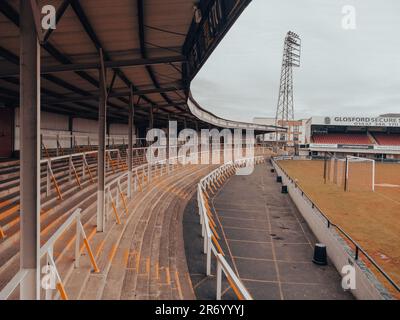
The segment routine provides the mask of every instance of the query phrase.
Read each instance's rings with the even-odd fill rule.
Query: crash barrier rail
[[[113,215],[117,224],[121,224],[121,215],[129,216],[128,215],[127,199],[131,198],[133,192],[142,192],[146,185],[148,185],[152,180],[166,175],[175,170],[181,165],[185,165],[186,157],[183,155],[155,161],[151,161],[133,168],[131,172],[127,171],[123,173],[105,185],[105,191],[106,211],[105,216],[107,221],[111,215]],[[201,152],[195,156],[202,156]]]
[[[64,161],[64,162],[68,161],[68,178],[70,183],[73,178],[81,189],[81,180],[86,178],[87,174],[90,178],[91,182],[94,183],[94,176],[88,162],[88,158],[93,156],[97,156],[98,151],[89,151],[87,152],[77,153],[69,155],[54,157],[47,159],[42,159],[39,163],[46,165],[46,196],[49,196],[52,190],[52,184],[58,195],[59,200],[63,200],[63,196],[60,188],[56,178],[53,171],[53,165]],[[123,162],[122,160],[119,149],[112,149],[110,150],[106,150],[106,164],[109,169],[112,168],[115,170],[115,166],[114,161],[117,161],[118,164]],[[78,175],[77,165],[75,165],[74,161],[81,161],[81,176]],[[112,158],[114,154],[115,159]]]
[[[179,161],[172,162],[171,159],[162,160],[151,163],[150,162],[133,168],[131,172],[127,171],[125,172],[106,184],[105,189],[106,212],[105,216],[107,221],[112,212],[117,224],[121,224],[121,218],[122,214],[128,216],[127,198],[131,198],[133,192],[141,191],[142,192],[146,184],[150,183],[152,180],[167,174],[175,169],[178,165]]]
[[[211,263],[212,255],[216,258],[217,266],[217,289],[216,296],[217,300],[221,300],[222,272],[225,274],[229,284],[237,296],[241,300],[252,300],[251,296],[247,290],[224,257],[224,254],[219,243],[220,238],[216,230],[216,224],[209,203],[211,199],[209,193],[214,194],[230,176],[236,173],[237,169],[264,162],[265,158],[262,156],[251,158],[247,158],[228,162],[218,168],[202,179],[199,183],[197,189],[197,196],[200,220],[202,226],[203,250],[207,256],[206,261],[206,272],[207,276],[211,276]]]
[[[185,165],[187,161],[190,165],[192,159],[186,158],[186,155],[181,155],[179,156],[169,157],[154,161],[150,159],[147,163],[134,167],[131,172],[126,171],[105,185],[105,205],[106,211],[105,216],[107,222],[110,216],[114,216],[116,223],[120,225],[122,215],[128,216],[128,209],[127,205],[128,201],[132,196],[132,192],[142,192],[145,186],[154,179],[167,175],[181,165]],[[210,159],[214,152],[206,151],[196,152],[193,158],[197,158],[198,162],[201,163],[200,159],[203,157]],[[166,156],[166,148],[158,148],[159,151],[164,151]],[[146,153],[149,148],[143,148]],[[241,163],[241,159],[236,163]],[[219,151],[224,152],[224,150],[220,150]]]
[[[56,178],[53,172],[53,165],[63,161],[68,161],[68,178],[70,183],[74,179],[79,187],[81,187],[81,180],[85,179],[88,174],[92,183],[94,183],[94,175],[88,161],[88,157],[97,157],[98,151],[89,151],[87,152],[78,153],[50,158],[41,160],[41,164],[46,164],[46,196],[50,195],[53,186],[56,190],[59,200],[63,199],[62,193]],[[119,149],[110,149],[106,151],[106,168],[114,173],[119,169],[127,171],[127,160],[122,158],[121,153]],[[135,164],[142,163],[146,160],[146,154],[147,148],[134,148],[132,152],[133,156],[133,161]],[[81,168],[81,175],[78,174],[78,167],[74,162],[78,161],[81,161],[79,168]]]
[[[56,134],[46,133],[41,133],[41,148],[43,152],[43,156],[49,158],[54,155],[53,150],[55,152],[55,156],[62,156],[71,153],[76,153],[94,150],[97,148],[98,142],[97,134],[76,134],[60,133]],[[128,135],[106,135],[106,145],[108,148],[127,147],[128,143]],[[147,147],[153,143],[143,138],[134,138],[133,142],[134,148]],[[177,147],[179,147],[185,143],[185,141],[177,141]],[[167,145],[166,141],[163,145]]]
[[[126,216],[128,214],[126,197],[130,197],[132,191],[142,191],[145,185],[149,183],[158,176],[162,176],[174,170],[180,165],[185,164],[186,156],[184,155],[163,160],[151,162],[133,168],[131,172],[127,171],[108,183],[105,188],[106,194],[107,208],[111,205],[117,223],[121,223],[120,214],[118,211],[122,207]],[[77,209],[57,230],[40,250],[40,258],[46,258],[46,265],[53,274],[55,285],[45,289],[45,295],[46,299],[52,299],[54,290],[57,290],[57,295],[66,301],[68,297],[57,269],[53,254],[54,245],[58,238],[75,222],[77,226],[75,244],[75,267],[79,267],[79,258],[81,253],[84,248],[80,246],[80,238],[83,237],[84,247],[86,247],[92,265],[95,272],[99,272],[97,264],[93,255],[83,227],[80,220],[81,209]],[[74,157],[82,157],[83,175],[86,169],[90,175],[86,157],[97,153],[97,151],[92,151],[81,153],[56,157],[40,161],[47,165],[47,191],[52,180],[56,186],[58,185],[52,171],[52,164],[58,160],[65,160],[69,161],[70,167],[69,166],[70,180],[74,176],[78,184],[80,180],[73,162]],[[238,296],[248,299],[251,298],[230,267],[221,255],[214,248],[213,252],[215,257],[220,261],[218,266],[219,278],[219,287],[221,284],[221,275],[223,271],[237,292]],[[30,271],[22,268],[3,289],[0,293],[0,300],[8,299],[16,289],[25,279]],[[208,151],[197,153],[197,157],[202,157],[204,152],[209,158],[212,153]],[[119,155],[119,149],[107,150],[108,153],[115,152]],[[56,187],[62,199],[62,195],[59,188],[60,187]],[[110,210],[107,210],[106,217],[110,215]],[[221,294],[221,290],[219,290],[219,297]],[[241,160],[234,163],[240,163]]]
[[[185,165],[188,160],[190,164],[190,159],[187,159],[185,154],[180,156],[169,157],[154,161],[150,159],[147,163],[134,167],[131,172],[126,171],[105,185],[105,206],[106,210],[105,214],[106,222],[113,215],[117,224],[121,224],[121,219],[122,215],[128,216],[128,201],[132,196],[132,192],[142,192],[145,186],[154,179],[168,174],[176,169],[181,164]],[[210,159],[213,153],[209,151],[196,152],[194,157],[197,157],[198,160],[204,157]],[[142,148],[133,150],[138,150],[146,156],[148,148]],[[264,148],[257,151],[260,152],[265,152]],[[164,149],[166,155],[166,148],[158,148],[158,150]],[[237,163],[241,163],[239,159]],[[224,152],[224,150],[219,151]]]
[[[82,188],[82,181],[88,177],[92,184],[95,183],[95,171],[89,159],[97,157],[98,150],[84,152],[41,159],[42,170],[45,170],[45,196],[49,197],[55,190],[55,194],[59,200],[63,200],[63,191],[61,190],[59,178],[55,170],[67,164],[68,175],[62,177],[67,179],[70,184],[73,180],[81,190]],[[128,167],[126,154],[123,159],[120,149],[110,149],[106,151],[106,168],[114,173],[118,171],[127,171]],[[132,163],[134,167],[141,165],[147,161],[147,152],[150,147],[132,148]],[[134,175],[135,179],[135,188],[142,187],[143,181],[151,179],[152,174],[147,174],[148,170],[142,166],[136,170]],[[269,148],[259,147],[254,147],[254,154],[263,154],[269,151]],[[169,149],[173,152],[177,153],[178,146],[171,146],[171,148],[164,147],[167,158]],[[0,225],[0,238],[6,237],[5,231]],[[226,150],[217,148],[217,153],[220,151],[222,155]],[[163,174],[163,165],[159,163],[158,166],[162,167],[161,174]],[[199,154],[203,154],[210,151],[204,151]],[[215,152],[210,153],[214,158]]]
[[[331,221],[321,209],[314,203],[312,199],[298,184],[279,164],[278,161],[287,160],[297,160],[292,157],[276,157],[270,160],[275,164],[284,174],[297,191],[311,206],[315,213],[323,217],[326,222],[328,228],[334,228],[345,238],[354,246],[354,256],[348,255],[356,261],[360,260],[359,258],[361,252],[365,257],[388,282],[397,292],[400,292],[400,287],[383,269],[353,238],[347,233],[339,226]]]
[[[95,183],[95,176],[89,163],[89,159],[92,157],[97,157],[98,151],[90,151],[88,152],[78,153],[50,158],[41,160],[41,174],[45,170],[45,196],[48,197],[55,191],[58,200],[64,200],[59,179],[54,171],[62,166],[67,165],[67,176],[65,177],[70,184],[74,180],[80,189],[82,189],[82,181],[88,176],[92,184]],[[108,169],[112,168],[115,174],[115,166],[126,168],[126,163],[122,160],[119,149],[112,149],[110,150],[106,150],[106,164]],[[7,235],[5,230],[0,225],[0,239],[4,239]]]
[[[74,261],[75,268],[78,268],[83,250],[86,249],[94,272],[99,273],[100,271],[92,251],[83,226],[81,222],[81,209],[76,209],[72,215],[64,222],[50,238],[40,249],[39,255],[39,259],[46,259],[45,265],[42,269],[47,275],[47,277],[42,279],[41,283],[37,284],[41,286],[41,289],[45,290],[45,299],[48,300],[59,297],[63,300],[68,300],[68,296],[57,268],[54,258],[54,246],[57,240],[69,229],[75,224],[76,226]],[[28,274],[28,270],[22,268],[3,289],[0,293],[0,300],[7,300],[24,280]],[[83,245],[81,245],[81,238],[83,241]]]

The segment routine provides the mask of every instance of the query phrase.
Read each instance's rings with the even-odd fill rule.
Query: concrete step
[[[85,290],[81,289],[78,295],[76,291],[77,286],[75,281],[77,280],[82,281],[82,274],[80,270],[71,276],[71,282],[68,282],[67,286],[70,291],[71,289],[71,296],[80,298],[81,299],[98,299],[102,297],[99,294],[99,289],[104,288],[108,285],[106,281],[110,275],[110,281],[116,284],[119,283],[117,287],[113,286],[114,296],[119,291],[114,289],[122,285],[122,278],[116,279],[116,273],[111,273],[107,270],[115,270],[111,267],[115,265],[120,266],[121,261],[128,261],[129,253],[127,250],[126,239],[123,245],[121,247],[121,239],[125,239],[125,234],[118,229],[122,226],[115,225],[111,230],[108,237],[110,243],[106,245],[106,237],[99,237],[96,235],[98,239],[94,239],[93,244],[94,250],[99,257],[99,263],[103,268],[102,270],[103,276],[89,274],[87,281],[85,281]],[[138,214],[139,208],[143,208],[143,202],[136,198],[141,196],[146,197],[150,197],[147,189],[142,193],[137,193],[134,198],[130,203],[129,212],[131,212],[130,217]],[[154,194],[147,205],[149,205],[157,200],[158,195]],[[139,220],[131,218],[129,225]],[[148,188],[155,184],[156,180],[154,180]],[[151,189],[154,190],[154,185]]]

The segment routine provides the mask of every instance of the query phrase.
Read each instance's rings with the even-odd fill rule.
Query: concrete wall
[[[70,134],[68,127],[68,117],[64,115],[54,114],[56,113],[41,112],[41,133],[45,135],[49,134],[54,135],[66,135]],[[20,123],[19,120],[20,109],[16,107],[15,112],[15,123],[14,146],[14,150],[19,150]],[[49,143],[48,148],[55,148],[56,144],[55,139]]]
[[[90,142],[91,145],[97,145],[98,141],[97,124],[96,120],[77,118],[72,118],[72,131],[69,131],[69,116],[46,112],[41,112],[41,132],[43,136],[43,140],[47,148],[57,148],[56,135],[59,135],[59,141],[62,147],[67,148],[71,148],[71,138],[69,137],[71,134],[75,135],[77,144],[82,145],[86,145]],[[126,124],[110,124],[109,129],[109,134],[114,137],[115,144],[127,143],[128,125]],[[15,125],[14,146],[14,150],[19,150],[19,118],[20,108],[15,108]],[[122,136],[127,136],[124,140]],[[133,138],[135,142],[135,134]],[[135,132],[135,127],[132,131]],[[113,141],[110,138],[110,143]]]
[[[302,196],[302,190],[297,187],[274,161],[273,165],[278,175],[282,176],[283,184],[288,186],[289,194],[300,212],[315,235],[319,242],[324,243],[327,247],[327,252],[330,259],[340,273],[343,267],[350,264],[354,266],[356,271],[356,289],[351,291],[357,299],[364,300],[374,300],[391,299],[390,295],[380,282],[376,278],[361,260],[354,261],[354,252],[346,243],[338,233],[334,227],[328,228],[327,221],[318,211],[317,209],[313,208],[312,203],[306,198]]]

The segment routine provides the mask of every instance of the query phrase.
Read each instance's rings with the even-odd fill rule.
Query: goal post
[[[345,175],[346,182],[346,191],[365,191],[375,191],[375,175],[376,167],[375,160],[367,158],[358,157],[352,156],[346,156],[346,177]]]
[[[343,188],[346,191],[375,191],[375,160],[366,158],[351,156],[347,156],[344,158],[339,158],[334,156],[329,159],[325,159],[324,168],[324,179]]]

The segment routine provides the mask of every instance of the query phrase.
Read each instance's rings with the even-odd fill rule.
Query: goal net
[[[346,158],[339,158],[333,157],[328,160],[326,166],[327,166],[326,177],[328,181],[344,188],[345,191],[375,191],[375,161],[371,159],[351,156],[347,156]]]
[[[327,179],[332,183],[336,184],[340,186],[344,185],[345,171],[346,165],[346,161],[347,160],[334,157],[333,157],[329,160],[327,168]]]

